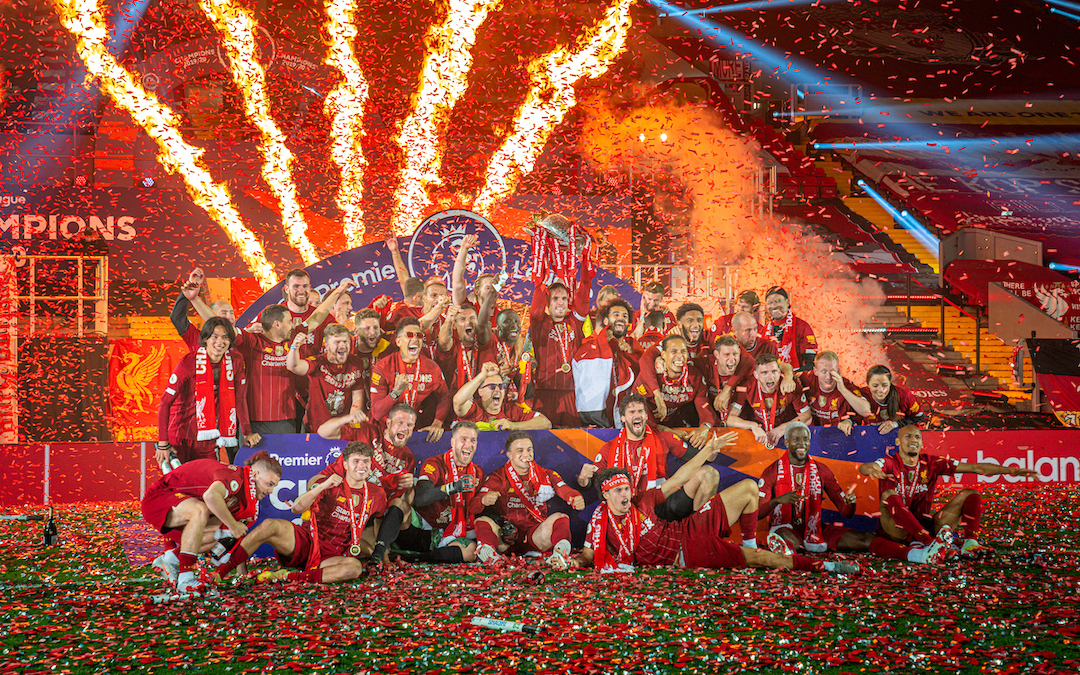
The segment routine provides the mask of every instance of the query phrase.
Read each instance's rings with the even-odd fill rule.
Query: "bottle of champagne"
[[[53,508],[50,506],[48,510],[46,522],[44,528],[44,546],[47,547],[56,546],[58,537],[57,527],[54,519]]]

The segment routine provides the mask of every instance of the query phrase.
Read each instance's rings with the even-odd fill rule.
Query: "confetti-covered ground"
[[[752,571],[649,570],[629,576],[545,573],[542,582],[529,581],[534,564],[511,568],[409,566],[377,578],[339,586],[245,584],[226,589],[218,600],[151,604],[161,585],[147,568],[130,568],[121,545],[118,525],[139,518],[135,502],[59,506],[60,546],[46,550],[40,545],[41,523],[0,522],[0,673],[183,672],[551,672],[598,673],[783,672],[788,673],[947,672],[1042,673],[1080,671],[1077,556],[1080,486],[1005,486],[985,489],[986,542],[997,546],[998,556],[982,563],[954,562],[938,569],[860,557],[866,572],[858,577]],[[539,637],[472,627],[474,615],[517,620],[543,627]]]

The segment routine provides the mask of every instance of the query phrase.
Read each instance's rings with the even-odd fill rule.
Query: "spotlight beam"
[[[813,65],[751,40],[739,31],[699,18],[692,11],[672,5],[662,0],[645,0],[670,18],[701,37],[715,48],[735,52],[742,52],[749,55],[777,76],[797,77],[803,82],[815,81],[816,84],[835,84],[848,81],[846,79],[829,71],[819,69]]]
[[[750,2],[745,2],[704,9],[682,9],[677,13],[662,14],[658,15],[665,18],[687,14],[698,16],[705,16],[720,13],[728,13],[747,10],[768,9],[784,9],[792,7],[810,5],[821,5],[838,2],[847,2],[847,0],[758,0]]]
[[[1046,134],[1037,136],[989,137],[948,139],[936,138],[924,140],[882,141],[860,141],[824,143],[814,143],[812,147],[819,150],[838,149],[868,149],[905,150],[949,153],[967,151],[978,153],[990,151],[1003,151],[1014,154],[1020,150],[1032,150],[1059,151],[1063,148],[1072,148],[1080,144],[1080,134]]]
[[[575,84],[584,79],[593,79],[603,74],[625,48],[627,34],[632,21],[630,11],[636,0],[618,0],[605,11],[605,15],[579,42],[576,50],[559,47],[530,63],[528,69],[532,85],[516,115],[512,130],[489,161],[484,185],[473,204],[473,209],[486,216],[494,204],[512,194],[521,177],[530,173],[554,130],[576,103]]]
[[[864,180],[860,179],[856,184],[861,188],[891,216],[898,225],[910,232],[923,247],[937,258],[939,254],[939,243],[936,237],[924,226],[904,211],[898,210]]]
[[[260,132],[259,147],[264,159],[262,174],[269,188],[281,205],[282,222],[289,245],[299,252],[306,266],[317,262],[320,258],[307,236],[307,224],[302,213],[291,168],[294,156],[285,143],[285,138],[273,117],[266,88],[265,73],[257,58],[256,35],[256,24],[249,11],[228,0],[200,0],[200,6],[219,32],[227,52],[233,80],[242,94],[246,114]]]
[[[55,0],[61,22],[76,39],[76,49],[90,75],[98,79],[101,89],[114,100],[117,106],[127,112],[157,144],[159,149],[158,160],[168,171],[181,174],[194,202],[204,209],[222,228],[264,290],[271,288],[276,282],[276,274],[256,236],[244,225],[225,185],[214,182],[202,160],[203,150],[187,143],[179,133],[180,119],[152,93],[146,91],[132,74],[122,67],[106,46],[108,34],[103,11],[96,0]]]
[[[468,77],[473,61],[472,50],[476,40],[476,34],[490,13],[501,5],[502,0],[449,0],[446,19],[440,24],[432,27],[427,36],[428,49],[412,109],[402,125],[397,141],[404,154],[404,163],[391,217],[391,229],[397,235],[405,235],[418,225],[430,203],[428,189],[439,185],[444,130],[452,110],[468,87]]]
[[[331,141],[331,157],[341,172],[337,199],[337,203],[343,214],[343,226],[348,248],[354,248],[363,244],[365,232],[363,206],[363,190],[366,161],[362,148],[364,112],[368,97],[368,84],[352,47],[358,31],[356,25],[357,0],[326,0],[326,25],[328,53],[326,61],[341,73],[342,80],[325,99],[324,108],[330,121]]]

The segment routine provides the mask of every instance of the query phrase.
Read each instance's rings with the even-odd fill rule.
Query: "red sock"
[[[552,526],[551,542],[553,547],[561,541],[565,541],[569,542],[571,537],[570,523],[569,518],[564,518],[560,517],[555,520]]]
[[[237,545],[232,552],[229,561],[218,566],[216,569],[217,574],[223,579],[236,568],[248,560],[251,554],[245,549],[243,545]]]
[[[821,561],[806,557],[795,553],[792,557],[794,565],[794,570],[801,571],[815,571],[820,572],[824,570],[824,565]]]
[[[315,569],[288,573],[287,580],[292,581],[296,581],[316,583],[322,583],[323,573],[323,568],[317,568]]]
[[[739,520],[741,532],[741,536],[744,541],[757,538],[758,513],[755,511],[750,513],[744,513],[740,515]]]
[[[899,494],[894,494],[885,501],[884,506],[898,527],[925,545],[933,543],[933,538],[903,502]]]
[[[495,549],[498,549],[499,540],[495,533],[491,524],[481,519],[475,520],[475,530],[477,538],[480,544],[485,544]]]
[[[966,539],[975,539],[980,527],[982,509],[981,496],[977,493],[973,493],[963,502],[960,524],[962,536]]]
[[[869,547],[869,551],[872,555],[883,558],[901,560],[907,560],[907,553],[908,547],[880,536],[872,540]]]
[[[197,557],[197,554],[181,551],[177,555],[179,562],[179,571],[180,573],[192,571],[195,565]]]

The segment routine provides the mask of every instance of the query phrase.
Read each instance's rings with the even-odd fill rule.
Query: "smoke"
[[[581,140],[582,153],[595,168],[606,171],[632,169],[635,175],[663,181],[665,175],[673,177],[685,191],[686,200],[691,206],[689,260],[698,270],[725,264],[737,264],[738,291],[755,289],[762,298],[764,319],[764,291],[778,284],[789,291],[793,313],[812,325],[821,351],[829,348],[839,354],[844,375],[857,383],[862,383],[870,365],[888,363],[879,335],[868,339],[857,332],[880,304],[865,298],[884,295],[877,282],[855,280],[846,266],[830,257],[830,246],[803,225],[757,216],[752,209],[753,175],[759,165],[755,146],[727,128],[717,114],[692,106],[655,105],[631,110],[617,110],[601,104],[590,106]],[[703,298],[701,303],[712,316],[725,310],[716,298]]]

